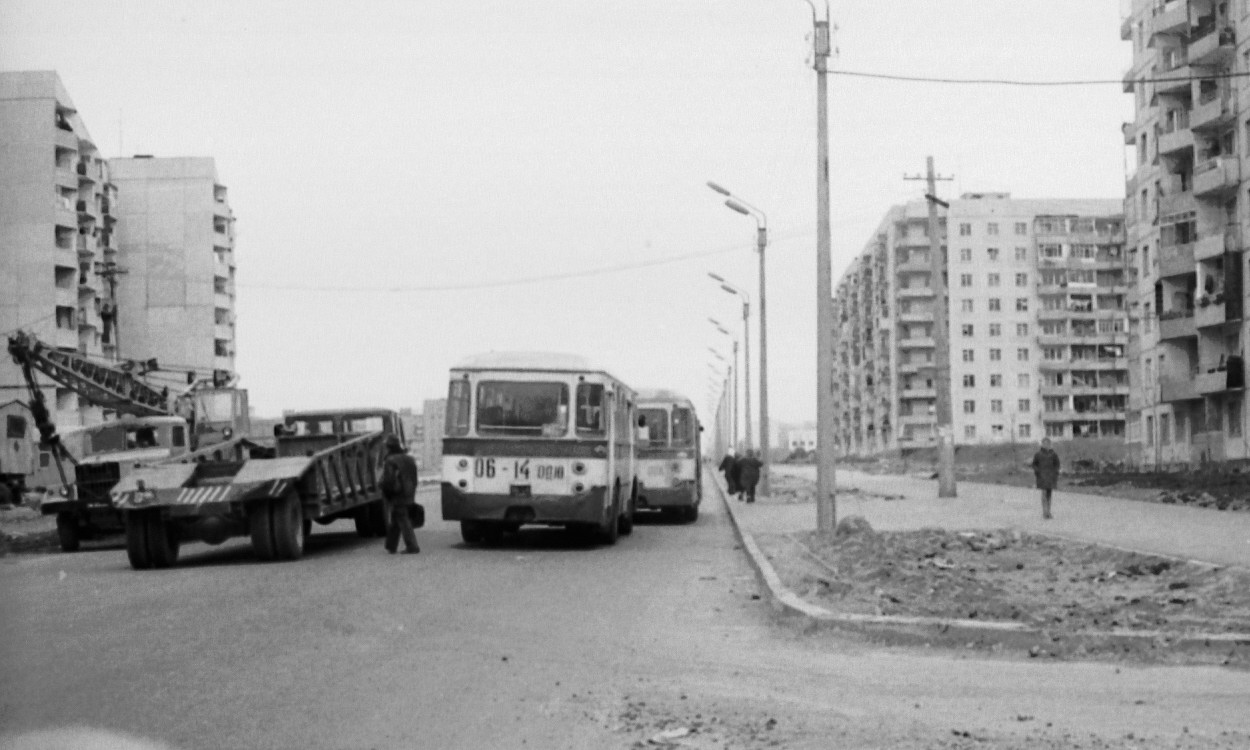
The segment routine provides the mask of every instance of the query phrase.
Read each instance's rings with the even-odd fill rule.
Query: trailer
[[[266,458],[251,457],[246,441],[236,440],[195,451],[164,464],[139,469],[118,482],[111,492],[112,504],[124,515],[128,559],[134,569],[166,568],[176,564],[180,545],[190,540],[219,545],[232,537],[249,536],[256,555],[263,560],[294,560],[302,557],[313,522],[324,525],[340,519],[353,518],[358,534],[365,537],[385,536],[387,521],[380,479],[386,436],[393,434],[407,447],[398,413],[383,408],[291,413],[275,431],[275,454]]]

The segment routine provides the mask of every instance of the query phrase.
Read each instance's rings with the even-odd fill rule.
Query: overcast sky
[[[635,386],[667,386],[707,403],[710,346],[732,346],[706,319],[716,317],[741,336],[741,307],[705,275],[712,269],[758,296],[753,221],[730,211],[704,183],[717,180],[766,212],[773,239],[768,251],[770,402],[773,423],[815,418],[815,75],[810,66],[810,10],[802,0],[546,0],[534,4],[485,0],[227,2],[0,0],[0,69],[56,69],[104,155],[213,156],[238,220],[238,368],[259,415],[276,415],[284,409],[359,405],[412,406],[444,394],[448,367],[470,353],[512,349],[582,352]],[[1117,85],[1042,88],[908,83],[830,76],[833,260],[835,281],[865,243],[889,205],[921,196],[921,184],[902,181],[934,155],[939,172],[957,177],[940,192],[1007,190],[1017,197],[1121,198],[1125,176],[1120,123],[1132,117],[1132,99]],[[1119,40],[1120,4],[1111,1],[895,0],[834,5],[838,70],[944,77],[1119,80],[1131,61],[1129,44]],[[759,352],[752,307],[752,354]]]

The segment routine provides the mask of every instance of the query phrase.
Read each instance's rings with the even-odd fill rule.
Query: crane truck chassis
[[[314,421],[334,424],[332,432],[299,434],[276,430],[274,458],[248,458],[245,444],[233,441],[186,454],[175,461],[140,469],[120,480],[111,493],[113,505],[124,514],[128,560],[134,569],[167,568],[176,563],[181,542],[197,540],[217,545],[232,537],[250,536],[255,554],[263,560],[293,560],[302,557],[313,521],[324,525],[339,519],[354,518],[357,533],[363,537],[384,536],[388,527],[379,479],[386,435],[395,433],[405,440],[397,412],[386,410],[316,412]],[[350,422],[364,419],[380,420],[382,429],[362,434],[351,433]],[[287,416],[288,426],[310,417],[308,412]]]

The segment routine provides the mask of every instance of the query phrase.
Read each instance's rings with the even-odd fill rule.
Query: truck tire
[[[125,514],[126,546],[128,559],[133,569],[142,570],[152,568],[152,563],[148,552],[147,533],[147,524],[143,511],[129,511]]]
[[[153,568],[161,569],[171,567],[176,563],[179,551],[179,541],[176,528],[156,511],[149,511],[146,515],[148,555]]]
[[[373,536],[372,531],[372,518],[369,510],[370,506],[362,506],[354,513],[353,518],[357,535],[363,538],[369,538]]]
[[[482,530],[478,522],[474,521],[465,520],[460,522],[461,535],[464,542],[470,544],[476,544],[482,542],[484,537]]]
[[[296,560],[302,556],[305,543],[303,510],[298,494],[293,493],[269,503],[271,516],[271,527],[275,556],[279,560]]]
[[[74,512],[58,512],[56,518],[56,525],[59,544],[62,551],[69,553],[79,551],[81,544],[81,537]]]
[[[265,561],[274,560],[276,555],[272,531],[272,524],[269,503],[265,501],[255,501],[248,507],[248,522],[253,548],[258,558]]]
[[[379,538],[385,537],[389,526],[388,509],[385,500],[379,500],[368,505],[369,511],[371,536]]]

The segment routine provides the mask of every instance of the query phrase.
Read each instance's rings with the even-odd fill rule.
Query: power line
[[[1236,72],[1232,71],[1197,75],[1153,78],[1148,77],[1112,79],[1031,80],[930,77],[839,70],[829,71],[832,75],[904,82],[967,85],[1000,85],[1034,87],[1051,87],[1101,85],[1121,85],[1126,84],[1188,82],[1249,77],[1250,72]]]

